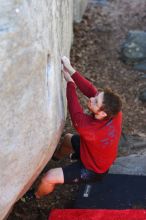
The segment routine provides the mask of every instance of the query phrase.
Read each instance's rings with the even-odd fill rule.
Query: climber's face
[[[90,111],[95,114],[96,118],[101,119],[105,118],[107,115],[102,109],[101,107],[103,106],[104,94],[103,90],[102,92],[99,92],[98,95],[97,95],[94,97],[89,98],[88,103],[87,101],[87,106]]]

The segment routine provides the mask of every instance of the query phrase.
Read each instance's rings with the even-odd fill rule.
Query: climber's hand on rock
[[[71,75],[75,73],[76,72],[74,68],[72,67],[69,59],[65,56],[64,55],[61,59],[61,61],[63,65],[64,70],[66,71]]]
[[[63,68],[62,71],[64,78],[67,82],[72,81],[70,82],[74,82],[69,73]]]

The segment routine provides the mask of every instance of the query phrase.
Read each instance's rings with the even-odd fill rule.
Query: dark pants
[[[93,171],[86,169],[81,160],[80,159],[80,136],[78,135],[73,135],[71,139],[72,146],[74,150],[74,159],[75,157],[78,161],[77,162],[73,162],[72,164],[62,168],[63,169],[64,177],[64,183],[70,184],[77,183],[89,183],[99,181],[101,181],[103,178],[108,172],[108,171],[104,173],[100,174],[96,173]]]

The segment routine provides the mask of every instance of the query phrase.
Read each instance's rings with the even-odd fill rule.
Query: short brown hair
[[[104,92],[103,105],[101,108],[101,110],[102,110],[107,113],[107,117],[110,118],[114,116],[119,112],[121,111],[122,106],[122,102],[120,96],[112,91],[110,88],[106,88],[102,91]]]

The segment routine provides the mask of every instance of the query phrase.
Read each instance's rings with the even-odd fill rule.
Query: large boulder
[[[120,174],[137,175],[141,175],[146,176],[146,151],[142,154],[133,154],[128,156],[122,157],[117,158],[117,159],[114,165],[111,167],[110,172],[111,173],[116,174]]]
[[[72,39],[73,7],[73,4],[77,4],[81,1],[65,0],[40,0],[42,1],[31,0],[27,1],[23,0],[18,1],[10,0],[1,0],[0,4],[0,97],[1,102],[0,109],[0,199],[0,219],[4,218],[12,206],[28,189],[51,157],[60,138],[63,128],[65,119],[66,111],[65,84],[64,80],[61,75],[61,67],[60,60],[62,55],[69,56]]]
[[[125,41],[122,46],[121,50],[121,54],[123,61],[125,61],[127,63],[133,64],[135,69],[142,70],[142,71],[146,71],[146,32],[142,31],[129,31],[129,32]]]
[[[140,92],[139,99],[144,103],[146,103],[146,89],[144,89],[144,90]]]

